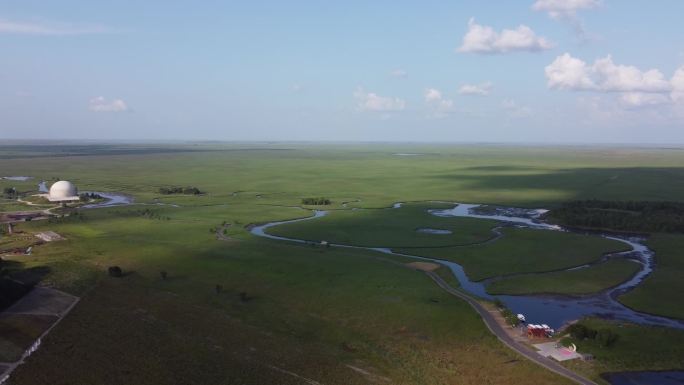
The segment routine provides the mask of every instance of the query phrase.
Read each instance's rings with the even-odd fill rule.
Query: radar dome
[[[58,181],[51,186],[49,190],[49,200],[52,201],[71,200],[78,199],[78,192],[76,186],[72,183],[68,181]]]

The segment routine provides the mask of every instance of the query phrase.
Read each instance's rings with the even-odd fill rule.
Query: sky
[[[306,1],[77,1],[12,0],[0,2],[0,139],[205,140],[266,141],[372,141],[558,143],[684,143],[684,1],[576,0],[520,0],[501,2],[465,1],[356,1],[334,2]]]

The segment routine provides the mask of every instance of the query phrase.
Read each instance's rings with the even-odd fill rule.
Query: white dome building
[[[78,195],[78,191],[75,185],[68,181],[58,181],[51,186],[47,195],[48,200],[52,202],[60,202],[77,201],[80,199]]]

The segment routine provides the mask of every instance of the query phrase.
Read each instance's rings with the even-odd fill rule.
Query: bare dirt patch
[[[407,263],[406,265],[416,270],[424,271],[428,272],[430,271],[434,271],[440,268],[440,265],[438,264],[427,262],[410,262],[412,263]]]

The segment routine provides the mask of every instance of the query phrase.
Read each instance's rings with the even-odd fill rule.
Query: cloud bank
[[[552,63],[545,67],[545,74],[547,81],[547,86],[552,89],[578,91],[589,91],[611,93],[620,93],[621,102],[626,106],[641,106],[654,105],[681,101],[684,94],[684,66],[680,67],[669,80],[657,69],[642,70],[634,66],[628,65],[615,64],[610,55],[596,60],[590,65],[580,59],[572,57],[568,52],[555,59]]]
[[[546,50],[553,48],[554,44],[546,38],[538,36],[532,29],[524,25],[521,25],[514,29],[505,29],[500,32],[495,31],[492,27],[480,25],[476,23],[474,18],[471,18],[468,23],[468,30],[463,38],[462,44],[457,51],[463,53],[492,54],[497,54],[513,52],[534,52]]]

